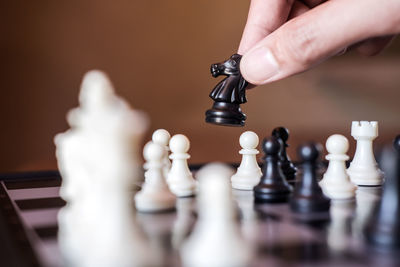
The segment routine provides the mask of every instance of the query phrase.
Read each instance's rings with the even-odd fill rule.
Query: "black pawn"
[[[320,153],[319,148],[315,143],[308,143],[299,147],[298,152],[302,164],[303,170],[301,181],[297,183],[292,196],[290,200],[290,207],[293,212],[304,213],[325,212],[329,211],[330,205],[330,200],[326,197],[324,195],[318,183],[317,176],[317,161],[319,157]]]
[[[288,184],[279,164],[279,153],[282,145],[283,145],[281,140],[273,136],[270,137],[264,139],[262,144],[262,148],[265,155],[263,159],[264,161],[262,171],[263,175],[262,176],[259,184],[254,187],[254,194],[256,202],[286,202],[288,199],[293,188]]]
[[[395,138],[393,143],[393,147],[387,148],[383,151],[381,161],[381,167],[385,174],[385,182],[383,190],[383,197],[366,229],[366,237],[369,243],[380,247],[392,249],[395,248],[400,248],[400,180],[400,135]]]
[[[289,158],[286,150],[288,146],[287,141],[289,137],[289,132],[287,128],[283,127],[277,127],[272,131],[272,135],[282,140],[283,145],[281,148],[279,155],[281,167],[284,174],[288,182],[294,184],[295,180],[296,168]]]

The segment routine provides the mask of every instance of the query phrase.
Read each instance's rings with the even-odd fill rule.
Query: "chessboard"
[[[363,230],[381,196],[381,187],[359,187],[354,201],[332,202],[328,220],[310,215],[304,220],[291,212],[287,203],[255,203],[252,191],[231,190],[238,213],[237,219],[243,238],[249,243],[254,251],[251,266],[400,266],[400,251],[379,250],[366,244]],[[64,266],[57,242],[57,213],[66,203],[58,196],[62,178],[56,170],[5,174],[0,176],[0,229],[3,243],[2,256],[2,266]],[[179,198],[176,210],[171,212],[151,213],[136,213],[137,220],[154,251],[163,259],[163,266],[180,266],[179,252],[177,248],[190,233],[196,222],[196,198]],[[195,173],[202,165],[191,165],[191,170]]]

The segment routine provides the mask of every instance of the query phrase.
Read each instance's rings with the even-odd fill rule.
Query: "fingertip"
[[[246,81],[254,85],[260,85],[266,83],[279,73],[279,67],[274,55],[272,53],[268,47],[264,46],[260,46],[251,50],[246,54],[242,57],[240,68],[242,74]]]

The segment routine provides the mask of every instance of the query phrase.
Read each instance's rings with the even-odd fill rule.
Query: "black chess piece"
[[[213,77],[217,77],[221,75],[226,75],[227,77],[217,84],[210,94],[210,96],[214,101],[213,107],[206,111],[206,122],[219,125],[232,126],[244,126],[246,115],[241,112],[240,104],[247,103],[245,92],[248,83],[242,76],[240,72],[240,61],[242,56],[238,54],[234,54],[227,60],[221,63],[211,64],[211,73]]]
[[[329,211],[330,205],[330,201],[323,193],[318,183],[317,174],[317,161],[320,155],[319,146],[314,143],[308,143],[299,147],[298,152],[302,164],[303,170],[301,177],[301,181],[297,183],[289,203],[292,211],[298,213],[304,213],[325,212]]]
[[[289,131],[287,128],[283,127],[277,127],[272,131],[272,135],[282,140],[283,144],[283,145],[279,154],[280,162],[282,170],[286,178],[289,183],[294,184],[295,182],[296,167],[294,165],[290,160],[287,154],[286,148],[290,146],[286,143],[289,137]]]
[[[383,188],[383,196],[381,201],[374,213],[371,220],[366,227],[366,238],[369,243],[378,247],[391,249],[400,248],[400,135],[398,135],[393,142],[393,147],[388,147],[382,152],[381,167],[385,175],[385,182]]]
[[[263,159],[264,161],[262,172],[263,174],[260,180],[259,184],[254,187],[254,194],[256,202],[286,202],[291,194],[292,188],[288,183],[281,169],[279,162],[279,153],[282,145],[283,145],[282,141],[274,136],[264,139],[262,144],[262,148],[265,155]]]

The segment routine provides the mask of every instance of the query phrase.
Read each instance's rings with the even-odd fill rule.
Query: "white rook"
[[[371,122],[365,121],[353,121],[352,123],[351,134],[357,142],[356,152],[348,170],[347,170],[351,180],[354,184],[368,186],[372,186],[381,185],[383,182],[383,172],[379,169],[374,156],[373,149],[373,141],[378,135],[378,121],[372,121]]]

